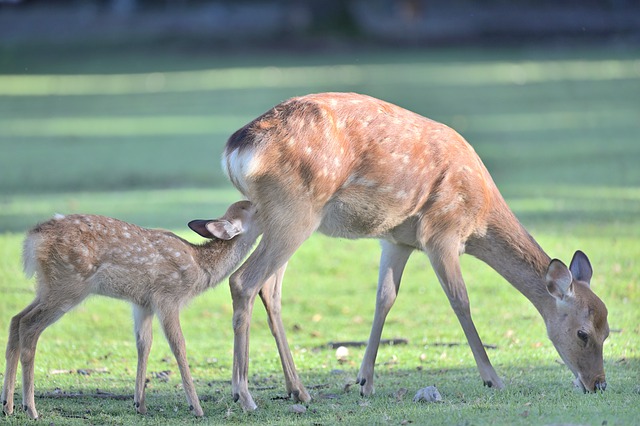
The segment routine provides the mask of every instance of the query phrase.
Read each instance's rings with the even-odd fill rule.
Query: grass
[[[356,91],[380,97],[449,124],[464,134],[484,160],[513,210],[551,256],[568,261],[576,248],[587,252],[595,269],[593,288],[607,304],[612,333],[605,346],[606,392],[585,396],[570,387],[571,376],[545,335],[544,325],[533,307],[494,272],[474,258],[462,258],[475,322],[485,343],[496,345],[488,354],[507,386],[502,392],[483,388],[465,338],[424,256],[417,253],[410,259],[399,298],[387,321],[383,338],[406,338],[409,344],[381,347],[376,366],[376,396],[362,399],[353,383],[365,348],[351,348],[347,360],[339,361],[328,342],[366,339],[373,314],[379,250],[376,241],[343,241],[314,235],[290,262],[283,294],[283,316],[295,361],[313,399],[304,414],[295,414],[285,396],[280,363],[262,308],[256,308],[252,326],[250,386],[260,410],[244,414],[230,396],[232,340],[230,295],[225,284],[195,300],[181,315],[190,362],[206,417],[199,421],[188,414],[175,361],[157,326],[149,365],[148,416],[135,416],[132,401],[136,358],[129,307],[123,302],[91,298],[45,331],[39,343],[36,365],[36,402],[43,421],[53,424],[328,424],[548,424],[623,425],[637,423],[640,388],[640,269],[635,261],[640,257],[640,144],[640,55],[638,51],[594,48],[568,50],[502,49],[364,51],[329,54],[218,54],[173,49],[163,52],[105,49],[83,51],[0,50],[0,302],[0,347],[5,345],[9,319],[33,298],[33,285],[22,276],[20,261],[22,234],[28,227],[57,213],[83,212],[110,215],[145,226],[169,228],[194,241],[184,224],[192,218],[216,216],[239,197],[223,176],[218,161],[226,136],[280,100],[296,95],[323,90]],[[438,404],[415,404],[411,398],[419,388],[436,384],[445,402]],[[29,423],[22,412],[4,420],[8,425]]]

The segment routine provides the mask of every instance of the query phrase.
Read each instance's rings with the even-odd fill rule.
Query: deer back
[[[257,205],[266,224],[283,221],[288,212],[296,211],[316,217],[320,231],[330,235],[350,238],[390,236],[404,224],[415,231],[396,236],[409,245],[425,244],[433,238],[453,232],[466,236],[484,225],[485,212],[495,194],[495,187],[486,169],[470,145],[451,128],[389,103],[366,96],[353,94],[327,93],[294,98],[273,108],[238,131],[228,140],[222,164],[235,186]]]

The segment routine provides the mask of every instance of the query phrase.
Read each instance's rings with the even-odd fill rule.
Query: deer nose
[[[599,390],[601,391],[605,391],[607,386],[606,380],[602,379],[597,379],[595,383],[595,391]]]

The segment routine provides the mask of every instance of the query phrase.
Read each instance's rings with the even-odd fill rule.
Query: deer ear
[[[589,284],[593,273],[591,265],[588,258],[582,251],[577,250],[574,255],[569,268],[573,277],[577,280],[582,281]]]
[[[206,224],[210,221],[208,220],[193,220],[188,223],[189,228],[201,236],[207,238],[213,238],[213,236],[209,231],[206,226]]]
[[[214,237],[223,240],[230,240],[240,233],[242,233],[242,229],[233,223],[226,220],[213,220],[207,222],[205,226],[210,233]]]
[[[559,301],[564,300],[565,298],[573,296],[573,278],[571,273],[564,263],[557,259],[553,259],[550,263],[546,274],[547,288],[550,294]]]

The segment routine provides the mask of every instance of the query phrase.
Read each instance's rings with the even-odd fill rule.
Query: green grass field
[[[484,343],[497,346],[487,353],[507,386],[502,392],[484,388],[463,334],[425,256],[415,253],[409,262],[400,295],[387,321],[383,338],[407,338],[407,345],[383,346],[378,354],[375,397],[362,399],[354,382],[365,347],[350,348],[348,359],[339,361],[328,342],[367,339],[373,314],[379,252],[377,241],[345,241],[313,236],[291,260],[283,291],[283,316],[297,367],[313,398],[304,414],[294,414],[286,397],[278,355],[261,307],[255,308],[251,345],[250,386],[260,410],[244,414],[230,396],[232,351],[231,304],[226,283],[195,300],[181,315],[190,363],[206,418],[194,419],[188,413],[176,364],[157,324],[150,360],[146,417],[136,415],[132,405],[136,358],[130,313],[127,303],[91,298],[43,333],[36,358],[36,404],[46,424],[326,424],[546,424],[637,425],[640,408],[640,164],[640,51],[614,48],[397,50],[293,54],[266,52],[250,54],[208,53],[199,50],[73,49],[0,50],[0,347],[5,347],[9,320],[33,298],[33,285],[21,273],[20,251],[24,230],[56,213],[82,212],[109,215],[144,226],[168,228],[193,241],[199,241],[185,226],[190,219],[216,216],[240,196],[221,173],[219,159],[226,138],[236,129],[274,104],[292,96],[321,91],[353,91],[374,95],[453,126],[463,134],[482,157],[512,209],[550,255],[568,262],[577,248],[587,252],[594,268],[593,288],[607,304],[612,332],[604,348],[608,387],[605,393],[584,395],[571,387],[572,375],[558,357],[533,306],[494,272],[473,257],[462,260],[475,322]],[[441,404],[413,403],[416,390],[435,384],[444,398]],[[20,411],[4,423],[30,424]],[[16,403],[21,401],[18,381]]]

